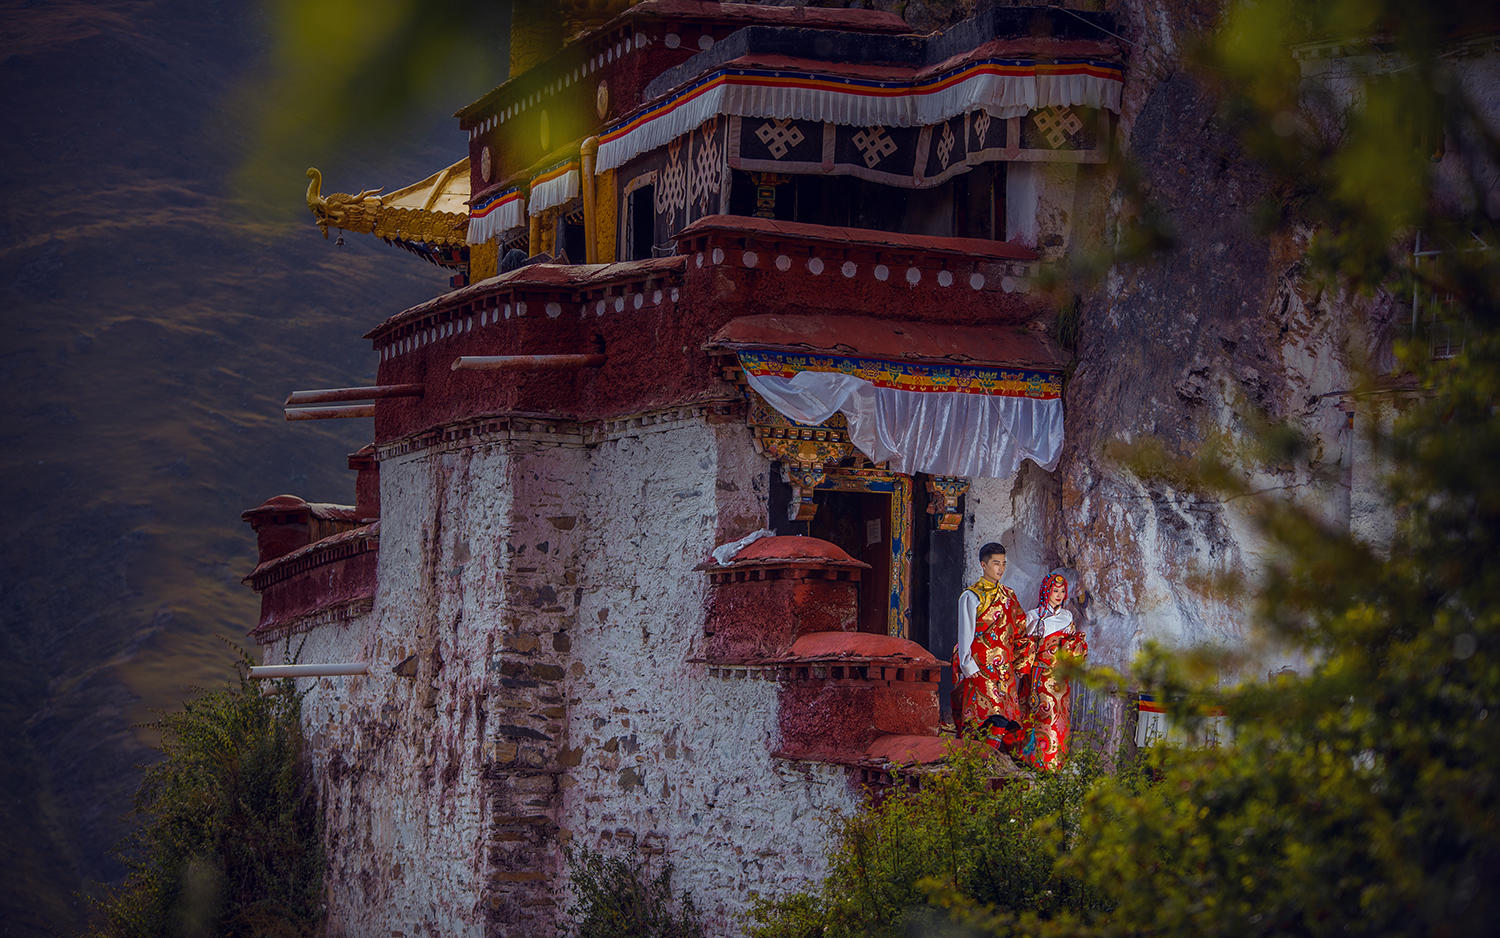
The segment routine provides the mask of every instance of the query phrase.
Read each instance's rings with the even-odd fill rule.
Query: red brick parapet
[[[797,640],[779,664],[792,672],[783,682],[780,698],[780,744],[776,754],[788,758],[857,764],[864,759],[872,743],[883,736],[937,736],[939,723],[938,684],[942,664],[917,643],[891,636],[854,632],[829,632],[809,634]]]
[[[764,314],[854,313],[892,319],[960,323],[1022,323],[1036,318],[1049,310],[1030,292],[1038,261],[1038,253],[1022,245],[983,239],[925,236],[716,214],[698,220],[675,235],[679,252],[688,257],[687,278],[705,280],[711,304],[734,304],[746,297],[757,298],[753,309],[741,307],[743,313]]]
[[[363,608],[376,592],[379,537],[379,525],[377,521],[331,535],[260,564],[242,581],[261,594],[261,614],[257,625],[250,634],[264,643],[298,628],[298,624],[337,607]]]
[[[858,582],[862,571],[870,568],[830,542],[803,536],[764,537],[744,547],[725,565],[709,562],[698,567],[709,575],[710,591],[705,627],[704,659],[710,663],[765,663],[782,656],[800,636],[821,631],[851,631],[857,629]]]

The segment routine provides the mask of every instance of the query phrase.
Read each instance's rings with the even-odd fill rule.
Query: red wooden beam
[[[375,404],[355,404],[357,405],[318,407],[289,407],[284,410],[285,418],[289,421],[320,419],[372,417],[375,413]]]
[[[400,397],[421,397],[424,392],[424,384],[396,384],[343,388],[296,391],[289,395],[284,405],[289,407],[312,404],[334,403]]]
[[[553,354],[542,355],[461,356],[452,363],[451,370],[522,370],[597,367],[603,365],[607,359],[603,354]]]

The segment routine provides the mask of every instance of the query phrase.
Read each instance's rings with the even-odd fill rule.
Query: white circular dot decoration
[[[714,45],[714,39],[709,35],[705,34],[699,38],[698,43],[700,50],[707,51]]]
[[[504,318],[508,320],[512,314],[512,307],[510,303],[506,303],[504,307],[503,312]]]
[[[952,271],[942,270],[937,274],[937,281],[940,286],[946,287],[951,286],[953,279]]]
[[[824,263],[820,258],[812,257],[807,262],[807,269],[814,275],[820,275],[824,269]]]
[[[596,315],[601,316],[605,313],[605,300],[601,299],[596,303]]]
[[[518,302],[515,307],[517,317],[521,317],[525,315],[527,311],[527,304],[524,302]]]
[[[886,281],[889,277],[889,270],[887,266],[883,265],[876,265],[873,271],[875,278],[879,281]]]
[[[653,305],[657,305],[661,304],[663,296],[662,291],[658,289],[659,290],[654,291],[652,301]]]
[[[976,291],[982,289],[985,285],[986,279],[980,272],[974,272],[969,279],[970,287]]]
[[[723,263],[725,256],[724,251],[720,248],[713,248],[712,257],[712,262],[715,266]]]
[[[664,41],[667,48],[672,49],[678,48],[681,44],[681,37],[674,33],[667,33]]]
[[[851,261],[845,261],[840,270],[845,278],[853,278],[857,272],[858,269],[856,264]]]
[[[674,287],[670,293],[670,298],[673,303],[677,302],[679,298],[679,290]]]
[[[545,307],[545,312],[549,318],[557,318],[561,313],[561,305],[557,302],[548,302]]]
[[[634,309],[640,310],[644,302],[642,293],[637,292],[633,296],[632,302]]]
[[[745,251],[742,259],[745,267],[750,268],[756,267],[758,263],[758,257],[756,253],[752,251]]]
[[[777,269],[784,272],[790,269],[791,263],[790,258],[786,255],[782,254],[777,256],[775,263]]]
[[[1002,278],[1001,283],[1002,290],[1007,293],[1015,292],[1017,288],[1017,283],[1015,278],[1008,276]]]
[[[696,253],[695,258],[695,263],[698,268],[702,267],[704,263],[704,255],[701,251]]]
[[[624,310],[625,302],[623,295],[615,299],[615,308],[616,312],[621,312]]]
[[[921,279],[921,271],[915,267],[909,267],[906,273],[906,279],[909,284],[914,285],[918,284]]]

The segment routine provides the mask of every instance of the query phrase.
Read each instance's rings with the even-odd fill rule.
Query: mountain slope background
[[[4,394],[0,480],[9,516],[0,533],[0,820],[6,835],[0,934],[63,934],[82,926],[86,905],[80,894],[123,874],[112,854],[129,828],[128,810],[143,765],[153,758],[151,715],[230,677],[233,649],[256,618],[256,596],[238,581],[255,562],[254,540],[238,513],[284,491],[315,500],[353,502],[353,481],[343,457],[368,441],[367,420],[286,424],[279,405],[290,389],[369,383],[377,361],[360,335],[375,321],[447,289],[447,273],[367,237],[349,236],[343,248],[319,235],[303,205],[306,165],[323,168],[327,192],[403,186],[462,157],[466,143],[450,112],[489,86],[435,89],[442,97],[418,126],[376,128],[357,145],[310,135],[308,150],[259,168],[274,183],[246,198],[236,186],[245,156],[257,147],[254,105],[266,82],[274,12],[241,4],[151,0],[0,4],[0,85],[7,103],[0,135],[0,385]],[[503,36],[498,36],[492,84],[503,77]]]

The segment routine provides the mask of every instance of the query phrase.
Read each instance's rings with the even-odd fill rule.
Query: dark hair
[[[990,542],[983,545],[979,551],[979,557],[981,564],[995,554],[1004,555],[1007,553],[1005,548],[1002,544],[994,542]]]

